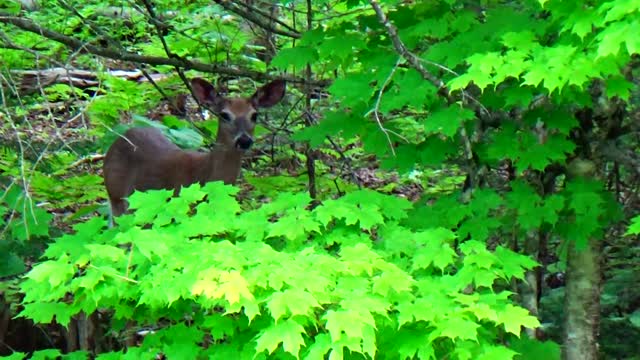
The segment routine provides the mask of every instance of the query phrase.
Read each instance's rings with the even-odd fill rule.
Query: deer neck
[[[202,174],[206,181],[211,181],[222,180],[224,183],[231,184],[235,183],[240,172],[244,152],[239,150],[234,147],[227,147],[218,143],[217,143],[213,149],[208,153],[205,156],[203,160],[207,163],[204,167],[204,174]]]

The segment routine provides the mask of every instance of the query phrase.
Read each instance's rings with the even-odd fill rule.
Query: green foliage
[[[636,235],[640,234],[640,216],[637,216],[631,219],[631,223],[629,226],[625,235]]]
[[[535,327],[540,324],[523,309],[513,305],[504,286],[512,277],[519,278],[536,263],[503,247],[489,252],[481,242],[466,241],[459,256],[451,246],[457,234],[443,228],[429,228],[416,232],[398,224],[411,205],[405,200],[371,191],[358,191],[308,210],[309,199],[306,195],[284,193],[257,209],[243,212],[233,196],[237,189],[216,182],[184,189],[178,198],[169,198],[169,191],[153,191],[131,195],[131,206],[138,211],[118,218],[119,227],[107,230],[105,221],[95,218],[75,226],[75,232],[56,239],[44,253],[46,260],[31,269],[22,286],[25,296],[21,316],[45,323],[53,320],[65,325],[80,310],[89,313],[99,308],[112,309],[114,319],[134,319],[142,324],[155,323],[161,318],[170,319],[172,324],[146,336],[141,348],[129,351],[145,357],[157,353],[223,358],[232,351],[244,358],[269,355],[278,358],[288,353],[296,357],[317,358],[327,354],[334,359],[359,354],[377,357],[427,356],[460,358],[486,356],[509,359],[516,353],[499,345],[501,337],[520,336],[521,326]],[[208,332],[216,343],[205,349],[197,345]],[[72,302],[66,302],[68,292],[74,294]]]
[[[637,108],[637,72],[632,61],[640,53],[638,1],[614,0],[603,2],[548,0],[513,2],[483,1],[378,1],[411,56],[433,77],[426,76],[400,52],[368,1],[312,1],[313,25],[297,39],[273,35],[267,42],[279,50],[269,63],[265,44],[255,40],[258,30],[214,2],[201,0],[179,3],[162,0],[153,3],[168,32],[162,37],[175,58],[185,57],[242,72],[273,69],[299,75],[310,65],[313,77],[333,80],[328,88],[332,105],[313,99],[312,112],[323,115],[313,126],[290,125],[300,109],[279,117],[296,142],[306,142],[323,156],[355,158],[356,165],[395,170],[402,181],[417,173],[425,195],[416,203],[370,191],[354,191],[356,186],[329,172],[336,168],[317,161],[318,206],[310,210],[306,175],[267,177],[246,172],[246,181],[256,189],[242,206],[233,198],[238,190],[216,184],[186,189],[175,199],[169,190],[131,196],[133,214],[121,217],[117,229],[107,229],[97,217],[76,225],[75,232],[57,238],[22,286],[26,294],[22,315],[41,322],[67,323],[74,314],[106,308],[114,314],[113,328],[130,319],[155,326],[166,318],[170,323],[146,337],[141,347],[121,353],[100,354],[98,358],[151,357],[161,351],[171,358],[381,358],[437,358],[482,359],[559,357],[557,345],[518,338],[521,326],[534,327],[539,324],[510,299],[513,280],[522,280],[534,261],[507,249],[523,249],[526,236],[538,233],[548,236],[551,257],[571,241],[580,249],[607,236],[607,245],[617,240],[607,232],[624,214],[604,181],[634,184],[618,178],[629,176],[625,163],[601,157],[603,142],[625,143],[617,134],[635,119],[625,114]],[[8,240],[1,243],[0,275],[24,271],[23,251],[17,247],[33,236],[46,239],[52,234],[50,209],[94,201],[104,196],[99,176],[72,173],[68,168],[77,158],[69,153],[45,158],[45,166],[36,166],[13,151],[0,152],[0,170],[13,181],[0,198],[0,223]],[[7,47],[0,48],[1,70],[44,67],[47,56],[99,71],[101,80],[92,97],[65,84],[51,86],[24,101],[10,93],[1,116],[25,115],[47,101],[87,100],[92,134],[102,139],[90,151],[103,149],[128,127],[119,124],[123,113],[142,114],[160,98],[154,87],[103,74],[108,66],[89,54],[64,51],[63,45],[3,23],[0,28],[17,45],[37,49],[41,56]],[[111,16],[103,1],[89,0],[76,7],[81,17],[53,0],[42,0],[38,11],[20,11],[16,1],[0,0],[0,12],[21,15],[87,43],[149,56],[168,56],[152,22],[141,11],[123,6],[127,16]],[[134,124],[156,126],[183,148],[200,148],[203,137],[175,118],[165,118],[162,125],[134,115]],[[299,30],[306,26],[306,3],[288,2],[277,7],[279,20]],[[597,158],[596,175],[587,179],[563,173],[569,160],[584,156]],[[306,157],[293,148],[268,159],[303,164]],[[625,250],[640,232],[640,217],[635,217],[627,227]],[[479,174],[483,181],[462,193],[463,173]],[[169,95],[183,84],[175,75],[158,83]],[[609,111],[617,101],[626,105],[619,125]],[[618,303],[617,287],[604,291],[603,304]],[[637,327],[638,314],[628,311],[623,320]],[[35,352],[34,358],[56,357],[56,351]],[[173,73],[172,66],[154,66],[154,72]],[[88,206],[76,213],[76,219],[96,209]],[[213,134],[217,126],[210,122],[200,126]],[[329,139],[347,150],[328,149]],[[399,181],[379,188],[392,193]],[[575,115],[580,112],[593,114],[586,120]],[[337,187],[348,195],[333,197]],[[265,155],[252,164],[264,166]]]

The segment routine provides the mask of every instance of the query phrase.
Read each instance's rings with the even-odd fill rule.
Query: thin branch
[[[393,156],[396,156],[395,149],[389,133],[392,133],[397,136],[406,141],[407,139],[396,133],[384,127],[381,118],[380,120],[379,109],[381,104],[382,96],[386,88],[391,81],[401,62],[402,62],[402,58],[399,58],[380,88],[375,104],[373,109],[369,111],[366,115],[367,115],[373,112],[376,121],[380,129],[385,135],[387,140]]]
[[[176,58],[180,59],[180,57],[173,53],[166,41],[166,40],[163,34],[164,32],[163,28],[160,26],[158,21],[152,21],[155,27],[159,38],[161,42],[166,55],[170,58]],[[145,7],[148,13],[150,19],[157,20],[157,17],[152,4],[147,0],[141,0]],[[174,66],[176,71],[186,87],[191,91],[192,91],[190,84],[180,66]],[[160,87],[153,82],[152,83],[160,91]]]
[[[283,21],[273,16],[269,13],[263,10],[244,2],[238,2],[235,6],[239,5],[244,7],[249,11],[258,13],[263,16],[269,20],[269,22],[274,22],[285,28],[293,33],[300,35],[298,31],[294,28]],[[266,30],[271,31],[271,28]]]
[[[40,35],[50,40],[58,42],[65,45],[73,50],[87,52],[91,54],[117,60],[127,61],[140,64],[178,66],[185,69],[230,76],[243,77],[248,77],[260,81],[280,79],[293,83],[306,83],[306,79],[285,75],[271,75],[260,72],[221,66],[216,64],[206,64],[201,62],[180,58],[166,58],[162,57],[141,55],[127,51],[115,49],[111,47],[102,47],[86,43],[74,37],[67,36],[52,30],[47,29],[36,23],[28,19],[12,16],[6,13],[0,11],[0,23],[11,24],[23,30]],[[315,80],[310,83],[315,86],[324,87],[330,84],[331,80]]]
[[[279,35],[297,39],[301,37],[300,33],[297,32],[281,30],[264,21],[257,16],[250,12],[240,8],[236,5],[226,0],[215,0],[215,2],[227,10],[234,13],[262,28],[268,31]],[[266,17],[271,21],[276,21],[273,19],[270,16],[262,14]]]
[[[443,91],[447,94],[449,94],[443,81],[428,71],[421,63],[421,59],[408,50],[398,35],[396,27],[392,24],[390,22],[385,14],[376,0],[370,0],[370,4],[376,13],[379,21],[386,29],[397,52],[416,70],[422,75],[422,77],[430,82],[437,88],[439,92]]]
[[[420,58],[408,50],[400,38],[396,28],[389,20],[376,0],[368,0],[377,15],[379,21],[385,28],[397,53],[407,61],[409,65],[421,74],[424,79],[432,83],[438,89],[438,93],[445,97],[450,105],[458,101],[451,95],[444,82],[425,68],[422,64]],[[469,174],[469,181],[471,181],[469,188],[474,188],[478,182],[476,178],[478,174],[473,168],[473,155],[471,142],[464,127],[461,127],[460,134],[465,147],[465,156],[470,165]],[[486,109],[475,104],[473,107],[476,112],[487,114]],[[464,105],[466,97],[463,91],[462,101]]]

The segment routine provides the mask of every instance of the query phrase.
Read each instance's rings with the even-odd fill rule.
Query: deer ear
[[[267,108],[272,106],[278,103],[284,96],[286,88],[286,82],[283,80],[275,80],[267,84],[266,84],[258,89],[256,91],[251,98],[252,102],[256,108]]]
[[[198,101],[203,104],[216,104],[218,97],[217,93],[215,89],[212,84],[205,80],[201,78],[193,78],[191,81],[191,85],[195,96]]]

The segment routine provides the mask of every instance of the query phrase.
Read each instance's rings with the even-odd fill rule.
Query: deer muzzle
[[[252,145],[254,141],[252,137],[245,133],[242,134],[236,138],[235,143],[235,147],[238,149],[244,150],[248,150]]]

